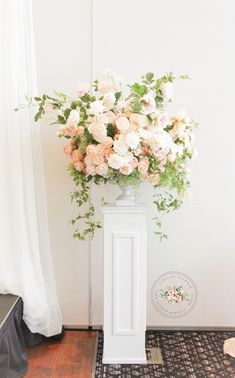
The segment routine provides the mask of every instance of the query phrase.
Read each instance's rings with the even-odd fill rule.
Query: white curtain
[[[40,148],[40,127],[34,124],[32,110],[27,109],[15,113],[13,109],[20,103],[24,102],[24,95],[36,96],[36,79],[33,32],[32,9],[31,0],[0,0],[0,293],[12,293],[22,296],[24,303],[24,319],[30,330],[50,337],[61,332],[62,319],[57,297],[52,262],[49,240],[46,207],[46,199],[43,174],[42,155]]]

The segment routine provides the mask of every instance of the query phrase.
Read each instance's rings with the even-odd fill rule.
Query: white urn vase
[[[120,196],[116,198],[116,206],[136,206],[136,195],[137,187],[134,185],[119,185],[120,188],[122,192]]]

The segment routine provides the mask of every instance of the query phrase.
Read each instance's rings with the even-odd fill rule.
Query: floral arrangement
[[[55,92],[53,97],[45,94],[41,97],[28,98],[29,105],[36,105],[38,110],[35,116],[35,121],[39,120],[44,116],[51,117],[51,124],[59,124],[58,136],[65,139],[64,152],[69,158],[69,171],[77,188],[70,196],[81,209],[85,204],[85,210],[70,222],[77,226],[73,236],[83,240],[89,235],[93,236],[95,230],[102,225],[94,219],[95,212],[94,207],[89,197],[89,183],[99,184],[109,182],[120,184],[136,185],[143,181],[149,182],[157,190],[153,200],[159,212],[168,212],[176,209],[180,206],[182,196],[189,186],[189,172],[187,166],[188,161],[192,158],[194,151],[192,146],[193,138],[193,129],[196,123],[183,112],[173,115],[168,114],[164,108],[172,101],[173,91],[173,82],[176,78],[172,73],[168,73],[157,79],[152,72],[145,73],[140,80],[131,85],[126,85],[121,78],[107,69],[103,76],[92,83],[79,83],[75,99],[64,94]],[[166,237],[165,233],[160,232],[161,222],[158,216],[154,219],[158,228],[156,233],[161,239]],[[78,221],[85,220],[85,228],[81,231]],[[159,188],[164,188],[165,192],[159,191]],[[186,75],[178,78],[187,79]]]
[[[173,287],[166,288],[168,289],[164,291],[162,289],[161,294],[161,298],[163,298],[167,299],[168,303],[175,304],[179,303],[183,301],[188,301],[188,296],[187,292],[184,291],[182,286],[178,287],[173,286]]]

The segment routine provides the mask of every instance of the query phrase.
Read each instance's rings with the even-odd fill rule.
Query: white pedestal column
[[[102,208],[104,216],[104,319],[103,323],[104,337],[103,362],[113,364],[146,363],[145,342],[146,320],[146,212],[146,208],[142,206],[128,207],[106,206]]]

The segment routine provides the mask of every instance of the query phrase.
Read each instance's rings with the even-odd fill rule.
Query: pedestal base
[[[104,325],[103,323],[104,336],[103,363],[114,364],[135,364],[146,363],[145,342],[146,320],[146,208],[142,206],[124,207],[106,206],[102,208],[104,216]]]

